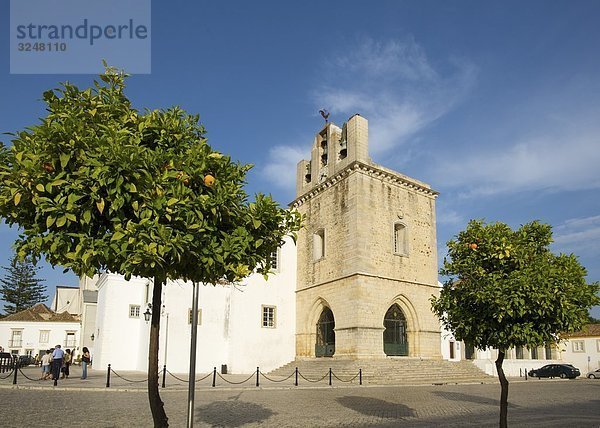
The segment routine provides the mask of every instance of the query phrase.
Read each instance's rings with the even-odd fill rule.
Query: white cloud
[[[280,145],[272,147],[269,151],[266,163],[262,168],[263,174],[268,181],[274,186],[285,191],[293,193],[295,187],[297,163],[301,160],[309,157],[307,152],[294,146]]]
[[[468,63],[452,60],[452,73],[444,77],[434,69],[422,48],[412,38],[382,42],[366,39],[353,48],[344,50],[345,54],[330,56],[324,62],[320,87],[315,89],[313,97],[319,108],[324,107],[334,114],[351,115],[359,112],[370,120],[370,152],[377,155],[405,142],[429,124],[450,110],[464,95],[475,81],[475,68]],[[279,145],[270,149],[266,163],[261,169],[265,178],[277,188],[290,192],[294,191],[296,165],[299,160],[308,158],[310,147],[303,145]],[[297,147],[306,147],[306,152]]]
[[[451,209],[441,209],[437,208],[437,223],[447,225],[458,225],[462,223],[466,224],[464,216],[456,211]]]
[[[438,182],[442,182],[447,186],[464,188],[463,196],[491,195],[501,193],[534,190],[558,191],[600,188],[600,175],[597,170],[600,163],[600,127],[580,127],[575,130],[550,129],[546,127],[541,134],[501,146],[490,145],[473,147],[471,152],[440,155],[436,163],[435,173]]]
[[[572,252],[578,254],[584,253],[591,254],[600,254],[600,215],[587,217],[570,219],[562,224],[554,228],[554,245],[561,251],[569,253]]]
[[[359,113],[368,118],[370,123],[370,148],[372,153],[376,155],[407,142],[411,137],[448,112],[467,94],[475,82],[477,73],[474,66],[464,61],[452,59],[450,66],[451,72],[444,74],[437,71],[428,59],[423,49],[411,37],[406,39],[378,42],[368,39],[362,42],[354,49],[344,50],[344,56],[336,55],[327,62],[322,72],[322,83],[314,94],[316,105],[329,109],[334,115]]]

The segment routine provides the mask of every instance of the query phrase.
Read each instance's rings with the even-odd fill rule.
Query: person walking
[[[91,360],[90,359],[90,355],[89,351],[87,347],[83,347],[82,352],[83,352],[82,357],[82,374],[81,379],[83,380],[87,378],[87,367]]]
[[[49,378],[50,374],[50,368],[52,360],[51,350],[49,348],[42,357],[41,359],[41,363],[42,375],[41,380],[46,380]]]
[[[70,367],[72,359],[71,349],[66,349],[63,359],[62,375],[61,378],[62,379],[68,378],[70,374]]]
[[[64,352],[61,348],[61,344],[57,344],[52,354],[52,378],[54,381],[54,385],[56,386],[60,375],[61,369],[63,362]]]

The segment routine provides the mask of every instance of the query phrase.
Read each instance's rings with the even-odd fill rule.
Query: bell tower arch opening
[[[407,322],[403,312],[397,304],[393,304],[386,313],[384,317],[384,327],[385,329],[383,333],[384,353],[388,356],[408,356]]]
[[[316,333],[315,356],[318,357],[332,357],[335,353],[335,322],[333,313],[329,307],[325,307],[322,311],[316,326],[317,335]]]

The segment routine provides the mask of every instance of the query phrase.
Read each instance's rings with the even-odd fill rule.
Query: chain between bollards
[[[327,373],[323,377],[318,380],[313,380],[307,379],[300,374],[298,367],[295,367],[294,372],[284,379],[277,381],[271,379],[263,375],[268,380],[275,382],[279,382],[284,381],[294,376],[294,386],[299,386],[299,376],[310,382],[317,382],[327,377],[328,377],[328,385],[332,387],[332,381],[334,376],[339,380],[343,382],[350,382],[358,377],[359,379],[359,385],[363,385],[362,368],[359,368],[359,372],[352,379],[345,381],[334,375],[332,368],[329,368]],[[106,379],[106,388],[110,388],[112,366],[108,363]],[[260,388],[260,368],[257,365],[255,375],[255,386]],[[162,372],[162,388],[166,388],[166,376],[167,372],[166,365],[163,365]],[[212,378],[212,388],[216,387],[217,367],[213,367]],[[16,369],[13,378],[13,384],[17,385],[17,371]],[[241,382],[242,383],[252,379],[252,374],[249,378]],[[177,378],[177,377],[168,372],[177,379],[185,382],[185,380]],[[207,374],[203,379],[207,378],[211,374]],[[230,382],[224,379],[227,383],[237,383],[235,382]],[[525,375],[527,380],[527,369],[525,369],[526,374]],[[116,373],[115,373],[118,377],[122,377]],[[138,382],[136,381],[129,381],[132,382]]]

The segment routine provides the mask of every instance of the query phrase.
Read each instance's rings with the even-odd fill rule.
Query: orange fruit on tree
[[[204,178],[204,184],[209,187],[211,187],[213,186],[215,182],[215,178],[213,175],[209,174],[206,174]]]

